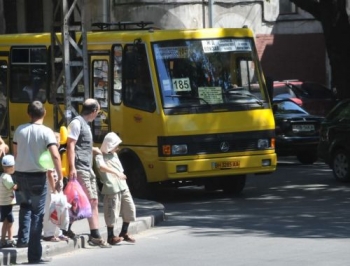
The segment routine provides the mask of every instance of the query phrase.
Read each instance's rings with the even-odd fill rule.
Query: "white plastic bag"
[[[60,227],[60,229],[67,230],[68,230],[69,222],[69,211],[70,205],[67,201],[67,197],[62,192],[54,194],[51,194],[51,201],[49,211],[49,217],[50,221]]]

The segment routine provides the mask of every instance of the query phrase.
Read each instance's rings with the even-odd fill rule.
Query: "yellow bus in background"
[[[123,164],[130,188],[135,197],[147,197],[152,184],[177,186],[200,185],[209,190],[221,189],[225,192],[238,193],[242,191],[248,174],[265,174],[275,171],[277,162],[274,146],[275,125],[268,92],[256,50],[253,32],[246,28],[232,29],[219,28],[215,29],[175,30],[105,30],[88,32],[89,94],[101,103],[101,112],[91,126],[96,145],[100,144],[108,131],[115,131],[123,141],[119,155]],[[29,102],[36,99],[45,103],[47,113],[44,123],[57,131],[58,119],[54,114],[52,91],[50,91],[51,75],[50,34],[35,34],[0,35],[0,124],[1,135],[10,145],[16,126],[28,121],[26,109]],[[64,103],[64,87],[58,85],[56,99],[60,105]],[[73,93],[74,97],[84,97],[84,85],[78,85]]]

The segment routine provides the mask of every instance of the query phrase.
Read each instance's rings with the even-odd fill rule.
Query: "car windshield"
[[[306,111],[296,104],[291,101],[282,101],[280,102],[274,102],[273,104],[273,108],[274,114],[308,114]]]
[[[295,93],[293,91],[289,86],[285,85],[274,85],[273,96],[275,97],[277,96],[285,98],[292,98],[296,97]]]
[[[344,119],[349,120],[350,118],[350,101],[342,101],[344,102],[340,102],[327,116],[327,120],[340,120]]]
[[[332,91],[326,87],[324,85],[313,82],[298,82],[296,83],[289,83],[288,85],[294,92],[298,97],[312,98],[315,99],[327,99],[325,98],[331,99],[334,97]]]
[[[153,47],[164,109],[186,108],[187,107],[200,109],[213,110],[213,107],[221,108],[226,110],[239,105],[247,109],[265,108],[266,98],[266,89],[259,77],[259,68],[258,59],[250,39],[232,39],[188,40],[190,41],[179,40],[158,42],[153,44]]]

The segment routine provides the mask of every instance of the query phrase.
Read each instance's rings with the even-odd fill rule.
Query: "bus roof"
[[[179,39],[195,39],[199,38],[204,39],[223,36],[229,36],[241,38],[246,37],[254,37],[252,30],[247,28],[206,28],[204,29],[182,29],[160,30],[148,29],[150,30],[114,31],[91,31],[87,33],[87,36],[89,44],[98,43],[133,42],[135,39],[140,38],[145,42],[159,41]],[[8,34],[0,35],[0,50],[2,50],[6,47],[16,45],[43,45],[48,46],[51,42],[51,33],[25,33],[23,34]],[[79,34],[77,34],[77,38],[79,38]]]

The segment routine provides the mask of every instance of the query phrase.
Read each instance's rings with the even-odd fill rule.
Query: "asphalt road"
[[[134,265],[168,265],[173,266],[192,265],[279,266],[300,266],[317,264],[319,266],[350,266],[350,185],[337,183],[326,165],[319,163],[309,166],[304,166],[293,160],[287,158],[279,161],[278,169],[274,174],[267,176],[249,176],[245,190],[239,197],[229,197],[219,192],[208,193],[200,188],[169,189],[157,193],[157,200],[165,205],[166,220],[156,227],[135,236],[138,242],[134,245],[124,243],[111,249],[85,249],[55,257],[51,265],[76,265],[77,261],[84,265],[115,265],[119,264]]]

